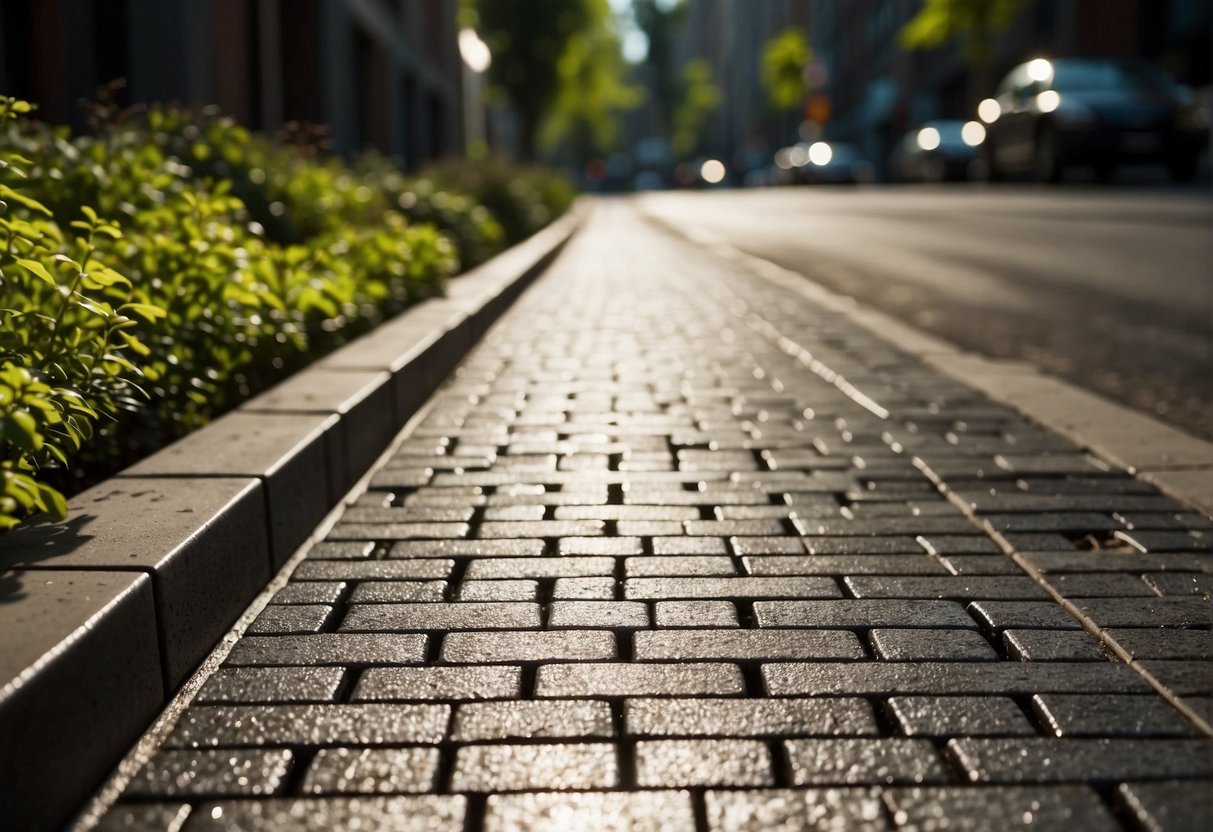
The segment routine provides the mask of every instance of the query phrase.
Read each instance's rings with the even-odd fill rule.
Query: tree
[[[488,45],[493,56],[488,78],[493,89],[509,101],[520,121],[520,154],[528,161],[535,158],[537,133],[544,117],[550,110],[560,90],[559,63],[571,38],[587,30],[593,20],[591,0],[471,0],[469,18],[474,19],[477,32]]]
[[[764,44],[761,59],[761,78],[773,109],[783,112],[802,107],[808,90],[806,77],[811,55],[806,33],[801,27],[787,27],[776,36]]]
[[[970,98],[974,101],[989,94],[993,86],[993,44],[995,35],[1010,24],[1027,0],[925,0],[923,7],[903,28],[899,34],[899,42],[904,50],[934,50],[958,38],[963,40],[970,71]]]
[[[614,16],[607,0],[586,0],[590,17],[585,30],[571,35],[557,63],[557,92],[540,129],[540,145],[550,149],[567,139],[576,162],[583,162],[592,155],[610,150],[618,131],[620,113],[638,106],[643,96],[643,90],[625,83],[626,71],[614,22]]]
[[[657,104],[659,129],[664,136],[670,133],[671,114],[679,107],[684,86],[673,61],[678,31],[685,21],[686,11],[686,0],[677,0],[671,3],[660,0],[633,0],[632,14],[636,24],[648,39],[648,52],[644,62],[651,67],[653,79],[653,92]]]
[[[700,130],[705,120],[720,104],[721,94],[711,77],[711,66],[707,60],[695,59],[684,64],[681,82],[682,91],[681,102],[674,113],[671,146],[675,153],[684,157],[694,152],[698,143]]]

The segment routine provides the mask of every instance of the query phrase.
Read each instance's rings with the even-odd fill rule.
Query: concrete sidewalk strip
[[[1208,829],[1213,688],[1208,674],[1213,522],[1197,508],[1164,494],[1136,473],[1200,471],[1209,460],[1121,458],[1039,423],[929,360],[954,353],[903,328],[883,339],[877,319],[754,263],[651,227],[631,204],[601,203],[583,230],[450,375],[320,540],[296,553],[198,681],[199,695],[179,699],[80,820],[79,830],[327,829],[592,830],[931,829]],[[370,348],[391,351],[385,334]]]

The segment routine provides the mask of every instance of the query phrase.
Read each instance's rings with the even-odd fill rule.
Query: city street
[[[1213,203],[1202,190],[1003,187],[875,187],[854,189],[796,188],[644,196],[645,209],[671,222],[694,227],[740,249],[806,275],[837,292],[855,297],[959,346],[993,357],[1020,359],[1202,437],[1213,436],[1210,414],[1213,247]]]
[[[1210,520],[915,358],[802,295],[647,223],[632,204],[598,204],[575,238],[458,367],[330,524],[276,576],[107,786],[86,830],[431,830],[435,832],[755,832],[773,829],[1171,830],[1209,828],[1210,800],[1208,653]]]

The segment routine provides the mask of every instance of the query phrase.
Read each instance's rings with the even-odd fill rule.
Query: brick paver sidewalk
[[[327,829],[541,830],[1064,829],[1209,829],[1210,522],[1120,471],[1108,470],[1071,445],[791,294],[648,226],[626,205],[606,205],[440,392],[392,457],[246,631],[103,821],[104,830]]]

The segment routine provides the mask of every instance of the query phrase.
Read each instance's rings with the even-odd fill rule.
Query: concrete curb
[[[1142,413],[1056,379],[1023,362],[992,359],[963,350],[877,310],[863,307],[852,298],[837,294],[812,281],[811,276],[798,273],[742,251],[703,232],[673,228],[657,216],[646,211],[642,203],[641,209],[652,221],[767,280],[798,293],[818,305],[844,317],[905,352],[919,357],[929,366],[977,390],[1081,446],[1095,456],[1123,469],[1205,514],[1213,517],[1213,443],[1200,440]]]
[[[0,783],[0,828],[52,828],[65,821],[92,792],[244,610],[490,326],[572,237],[588,209],[581,203],[550,227],[452,282],[448,296],[425,301],[290,378],[212,424],[72,499],[72,517],[64,524],[34,524],[0,538]]]

